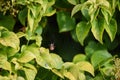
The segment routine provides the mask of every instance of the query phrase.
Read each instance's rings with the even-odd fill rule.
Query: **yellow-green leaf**
[[[55,69],[52,69],[52,72],[59,76],[59,77],[64,79],[64,78],[63,74],[59,71]]]
[[[67,0],[69,3],[75,5],[79,3],[79,0]]]
[[[86,55],[82,54],[78,54],[74,56],[76,57],[73,58],[73,62],[76,63],[77,63],[81,61],[86,61],[87,58]]]
[[[105,22],[103,18],[97,18],[99,19],[95,19],[91,24],[92,24],[92,29],[91,29],[93,34],[95,38],[96,39],[101,43],[103,43],[102,39],[105,25]]]
[[[76,5],[73,9],[71,13],[71,16],[75,15],[75,14],[81,10],[82,6],[82,4],[77,4],[79,5]]]
[[[64,75],[66,77],[70,80],[76,80],[74,76],[73,76],[71,72],[65,72]]]
[[[78,66],[79,70],[83,71],[87,71],[88,72],[94,76],[94,68],[89,62],[85,61],[80,61],[82,62],[78,62],[76,65]]]

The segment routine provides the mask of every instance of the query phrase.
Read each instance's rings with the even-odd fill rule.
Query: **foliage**
[[[120,35],[119,26],[119,16],[120,4],[119,0],[60,0],[5,0],[1,0],[0,3],[0,80],[115,80],[119,79],[119,58],[116,59],[111,53],[115,51],[119,45],[119,33]],[[51,34],[53,39],[52,43],[47,43],[51,37]],[[50,44],[50,46],[46,45]]]

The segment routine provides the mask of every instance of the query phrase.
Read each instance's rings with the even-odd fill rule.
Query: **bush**
[[[119,74],[119,38],[120,33],[119,28],[119,16],[120,4],[119,0],[1,0],[0,3],[0,80],[113,80],[117,80],[120,78],[118,74]],[[117,59],[115,55],[118,55]]]

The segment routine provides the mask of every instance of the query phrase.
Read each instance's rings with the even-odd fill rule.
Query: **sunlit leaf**
[[[30,29],[30,31],[33,31],[34,23],[34,18],[30,10],[28,10],[28,22]]]
[[[45,16],[51,16],[56,13],[56,12],[55,8],[54,11],[52,7],[49,7],[46,11],[44,15]]]
[[[21,53],[18,59],[19,62],[25,63],[29,62],[34,59],[38,56],[39,56],[39,50],[35,45],[32,45],[28,46],[22,46]]]
[[[66,77],[70,80],[76,80],[74,76],[73,77],[72,73],[68,72],[65,72],[64,75]]]
[[[37,73],[37,72],[32,69],[27,68],[23,68],[23,69],[25,72],[25,74],[27,78],[27,80],[34,80]]]
[[[104,11],[106,10],[101,9],[102,14],[103,14],[107,24],[109,25],[109,24],[111,17],[108,13],[109,12]]]
[[[29,51],[24,51],[21,55],[19,59],[18,57],[18,61],[24,63],[25,63],[29,62],[35,58],[35,57],[34,53],[33,53]]]
[[[0,74],[0,80],[11,80],[7,77],[5,76],[1,76]]]
[[[77,4],[79,5],[76,5],[73,9],[71,13],[71,17],[72,16],[74,15],[82,9],[82,4]]]
[[[11,66],[10,62],[7,61],[7,53],[4,51],[6,50],[0,49],[0,68],[10,71],[11,71]]]
[[[92,21],[96,20],[97,17],[99,13],[100,9],[100,8],[96,9],[93,9],[93,11],[91,11],[91,14],[88,10],[91,20],[89,21],[94,22]]]
[[[31,16],[32,14],[35,19],[39,14],[41,10],[41,6],[39,4],[35,5],[37,4],[32,4],[28,5],[29,10],[30,8]]]
[[[49,63],[46,62],[41,56],[37,56],[36,59],[37,64],[41,66],[42,67],[43,67],[47,69],[52,69],[49,64]]]
[[[41,47],[39,46],[41,46],[42,37],[39,35],[32,35],[30,39],[31,40],[35,40],[37,42],[35,42],[37,46]]]
[[[20,38],[26,35],[24,34],[26,33],[20,32],[16,33],[17,37]]]
[[[17,80],[25,80],[23,77],[19,76],[18,75]]]
[[[42,47],[40,49],[40,56],[37,57],[36,60],[39,65],[45,68],[49,69],[56,68],[60,69],[63,63],[61,59],[58,55],[53,54],[49,54],[49,50]],[[56,59],[56,57],[57,57],[57,58]]]
[[[74,5],[75,5],[79,3],[78,1],[80,0],[67,0],[68,2]]]
[[[13,48],[18,49],[19,45],[19,43],[20,43],[18,38],[16,34],[12,32],[7,31],[3,31],[1,35],[2,35],[0,38],[0,43],[5,46],[9,46]]]
[[[36,74],[37,72],[37,70],[34,65],[27,63],[22,66],[30,69],[32,69]]]
[[[103,18],[99,18],[95,20],[91,23],[92,25],[92,29],[91,29],[93,34],[95,38],[96,39],[101,43],[103,43],[103,40],[102,39],[105,26],[105,22]]]
[[[70,62],[65,62],[63,65],[63,66],[65,69],[69,69],[75,65],[74,63]]]
[[[111,20],[110,22],[108,26],[107,24],[105,27],[105,29],[109,36],[112,42],[114,40],[117,30],[117,25],[116,20],[112,19]]]
[[[64,78],[63,74],[59,71],[55,69],[52,69],[52,72],[59,76],[59,77]]]
[[[83,72],[79,72],[79,79],[82,80],[86,80],[86,77],[84,73]]]
[[[48,0],[49,4],[48,2],[48,7],[53,6],[55,4],[56,0]]]
[[[11,61],[15,66],[14,65],[15,70],[20,70],[23,66],[19,63],[17,58],[13,58]]]
[[[76,31],[77,37],[79,41],[81,44],[82,46],[83,44],[83,43],[89,32],[91,25],[86,22],[81,22],[77,24]]]
[[[76,64],[79,69],[79,70],[86,71],[93,75],[94,77],[94,68],[89,62],[85,61],[80,61],[82,62],[79,62]]]
[[[57,12],[57,20],[59,28],[59,32],[64,32],[72,30],[75,26],[75,18],[71,18],[70,14],[68,12],[60,11],[61,12]]]
[[[71,72],[71,73],[74,77],[76,80],[79,80],[80,73],[79,75],[80,72],[78,66],[74,65],[75,66],[70,67],[68,71]]]
[[[52,60],[53,58],[54,63],[52,64],[54,68],[58,69],[62,69],[61,68],[63,64],[62,58],[56,54],[51,53],[51,55],[50,53]]]
[[[75,63],[77,63],[81,61],[86,61],[87,58],[86,55],[82,54],[78,54],[74,56],[73,61]]]

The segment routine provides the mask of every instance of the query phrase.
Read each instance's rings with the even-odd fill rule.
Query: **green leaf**
[[[0,50],[0,68],[5,69],[3,70],[7,70],[11,72],[11,66],[10,62],[7,61],[7,54],[5,50],[1,49]]]
[[[69,69],[75,65],[74,63],[70,62],[65,62],[63,65],[63,66],[65,69]]]
[[[95,51],[93,54],[91,58],[91,62],[93,65],[95,69],[99,66],[101,66],[101,64],[104,60],[104,62],[108,59],[112,57],[112,56],[108,51],[104,50],[97,50],[99,51]]]
[[[31,4],[27,6],[29,9],[34,18],[37,18],[40,13],[41,9],[41,5],[37,4]]]
[[[23,69],[25,72],[25,73],[27,80],[34,80],[37,73],[35,70],[27,68],[23,68]]]
[[[97,9],[95,8],[96,9],[92,8],[92,10],[90,8],[88,12],[89,12],[90,18],[91,19],[90,22],[93,22],[94,20],[96,20],[97,17],[99,13],[100,10],[100,8]],[[92,11],[93,10],[93,11]]]
[[[30,40],[35,40],[36,41],[36,45],[40,47],[41,46],[42,38],[40,35],[32,35]]]
[[[73,58],[73,62],[76,63],[77,63],[81,61],[86,61],[87,58],[86,55],[82,54],[78,54],[74,56],[76,57]]]
[[[11,31],[13,31],[14,25],[15,25],[15,21],[13,17],[11,16],[4,16],[0,14],[0,26],[3,26]]]
[[[75,15],[75,14],[81,10],[82,6],[82,4],[77,4],[79,5],[76,5],[73,9],[71,13],[71,16]]]
[[[99,74],[95,76],[94,80],[104,80],[103,76],[100,74]]]
[[[106,66],[105,68],[101,69],[104,74],[108,76],[111,76],[113,72],[114,68],[114,66],[112,65],[110,66]]]
[[[40,53],[39,52],[40,55],[36,57],[36,60],[37,64],[47,69],[53,69],[51,68],[52,66],[51,67],[52,63],[51,57],[49,53],[49,50],[42,47],[39,49]]]
[[[41,35],[43,30],[43,29],[41,25],[38,25],[38,26],[35,31],[35,32],[37,35]]]
[[[30,28],[31,33],[33,31],[34,23],[34,17],[29,9],[28,10],[28,24]]]
[[[12,32],[7,31],[3,31],[5,32],[2,32],[1,36],[2,35],[0,38],[0,43],[5,46],[9,46],[15,49],[18,49],[19,47],[19,43],[20,43],[18,38],[16,34]]]
[[[26,25],[27,15],[27,8],[25,8],[19,12],[18,17],[19,20],[24,27]]]
[[[0,80],[11,80],[7,77],[5,76],[1,76],[0,74]]]
[[[94,76],[94,68],[89,62],[85,61],[80,61],[82,62],[79,62],[76,64],[79,69],[79,70],[83,71],[87,71],[88,72]]]
[[[52,60],[53,58],[54,63],[52,64],[54,68],[59,69],[61,69],[63,64],[62,58],[56,54],[51,53],[51,55],[50,53]]]
[[[54,11],[52,7],[51,7],[47,8],[47,9],[44,15],[42,16],[51,16],[56,13],[56,12],[55,8]]]
[[[71,72],[65,72],[64,75],[66,77],[70,80],[76,80],[74,76],[73,76]]]
[[[120,12],[120,1],[118,1],[118,8]]]
[[[51,57],[51,54],[49,54],[49,50],[42,47],[40,48],[40,56],[37,56],[36,60],[39,65],[47,69],[58,68],[58,69],[61,68],[61,65],[62,65],[62,61],[61,61],[61,58],[58,56],[53,54],[53,53]],[[61,62],[58,64],[57,62]],[[55,58],[56,56],[57,58]],[[56,59],[54,60],[54,58]],[[55,60],[57,60],[55,61]],[[57,58],[58,58],[58,59]]]
[[[61,78],[64,78],[63,74],[59,71],[55,69],[52,69],[53,74],[54,73]]]
[[[110,22],[108,26],[107,24],[105,27],[105,29],[109,36],[112,42],[114,40],[117,30],[117,25],[116,20],[112,19],[111,20]]]
[[[20,45],[19,39],[15,33],[5,30],[4,29],[2,26],[0,32],[1,32],[0,43],[1,45],[5,46],[6,52],[7,54],[8,52],[8,57],[12,56],[17,52],[19,51],[19,43]],[[2,28],[3,28],[3,29],[2,30]]]
[[[6,50],[8,57],[14,56],[16,54],[18,54],[16,53],[20,50],[19,49],[15,49],[10,47],[6,47]]]
[[[86,22],[82,21],[83,22],[78,23],[76,28],[76,32],[77,36],[78,39],[81,44],[82,46],[83,44],[83,43],[89,32],[91,26],[89,26],[91,25]]]
[[[14,68],[15,70],[19,70],[23,68],[22,64],[19,63],[17,58],[14,58],[10,61],[15,65]]]
[[[23,65],[25,67],[32,70],[36,73],[37,73],[37,70],[34,65],[27,63]]]
[[[35,46],[37,45],[34,45],[24,46],[26,45],[22,46],[21,51],[21,55],[19,56],[18,61],[24,63],[29,62],[38,56],[39,56],[40,52],[39,54],[39,48]]]
[[[79,42],[76,34],[76,29],[75,29],[71,31],[71,35],[73,40],[77,42]]]
[[[42,67],[43,67],[47,69],[52,69],[49,64],[50,63],[45,62],[47,61],[45,60],[40,56],[37,56],[36,59],[37,64],[41,66]]]
[[[18,75],[17,80],[25,80],[23,77],[19,76]]]
[[[79,2],[79,0],[67,0],[68,2],[74,5],[78,4]]]
[[[103,43],[102,39],[105,25],[105,22],[103,18],[97,18],[99,19],[95,19],[91,24],[92,24],[92,32],[95,38],[96,39],[101,43]]]
[[[55,0],[55,6],[59,7],[60,8],[72,8],[72,5],[67,2],[69,1],[65,0]]]
[[[89,57],[90,58],[93,54],[95,51],[102,50],[106,50],[105,46],[104,46],[99,43],[97,43],[92,41],[90,42],[89,43],[86,47],[85,50],[85,52],[88,58]]]
[[[20,38],[26,35],[24,34],[26,33],[20,32],[16,33],[17,37]]]
[[[88,20],[90,20],[90,16],[87,8],[82,8],[81,11],[83,16]]]
[[[110,15],[106,10],[102,9],[101,10],[101,11],[104,17],[107,24],[109,25],[111,17]]]
[[[34,52],[33,54],[32,52],[25,50],[27,51],[22,52],[20,57],[18,59],[19,62],[25,63],[29,62],[35,58]]]
[[[67,12],[61,11],[57,13],[57,20],[59,28],[59,32],[64,32],[72,30],[75,26],[75,18],[71,18],[69,13]]]
[[[74,77],[76,80],[82,80],[78,78],[80,77],[78,76],[82,76],[80,75],[81,71],[80,73],[78,66],[75,65],[73,66],[67,71],[71,72],[71,73]]]
[[[70,62],[66,62],[66,64],[65,62],[63,66],[65,70],[63,72],[64,76],[71,80],[85,80],[85,74],[84,76],[83,72],[81,72],[76,64]]]
[[[79,72],[79,80],[86,80],[86,77],[84,73],[83,72]]]

